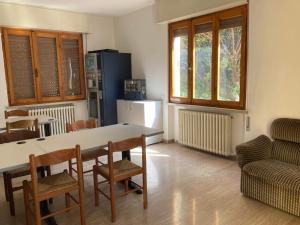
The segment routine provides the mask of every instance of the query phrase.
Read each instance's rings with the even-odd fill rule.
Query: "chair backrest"
[[[7,117],[18,116],[29,116],[29,112],[26,110],[11,110],[9,111],[5,110],[5,119],[9,118]]]
[[[113,179],[113,154],[115,152],[119,152],[128,151],[135,148],[140,147],[142,148],[142,166],[145,170],[146,166],[146,151],[145,136],[143,135],[140,137],[138,137],[125,140],[118,142],[108,142],[108,163],[109,169],[110,179]]]
[[[6,129],[7,133],[10,133],[14,131],[12,130],[38,130],[39,128],[38,124],[38,120],[37,119],[35,120],[20,120],[13,122],[6,122]]]
[[[6,138],[6,134],[8,133],[4,132],[2,133],[0,133],[0,144],[2,144],[7,143]]]
[[[89,120],[82,120],[76,121],[72,123],[67,123],[66,125],[66,129],[68,133],[71,132],[77,131],[83,129],[90,129],[95,128],[97,127],[96,122],[96,120],[95,119],[91,119]]]
[[[37,156],[33,155],[33,154],[29,156],[30,168],[31,177],[32,183],[32,188],[34,193],[33,197],[38,195],[38,180],[37,169],[38,167],[42,167],[59,164],[64,162],[68,162],[72,160],[72,159],[76,159],[78,180],[78,184],[79,186],[83,186],[83,172],[81,155],[80,150],[80,146],[76,144],[76,148],[60,150],[45,154]]]
[[[38,129],[34,131],[28,130],[19,130],[9,133],[4,133],[3,135],[3,139],[6,141],[3,143],[14,142],[24,140],[38,138],[40,138],[40,133],[39,129]]]
[[[271,154],[271,158],[285,162],[290,163],[297,165],[300,165],[300,119],[293,119],[281,118],[273,121],[271,128],[271,135],[274,140],[273,146]]]

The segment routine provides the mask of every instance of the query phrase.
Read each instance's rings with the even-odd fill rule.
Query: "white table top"
[[[9,169],[13,169],[21,167],[28,164],[29,160],[29,155],[32,154],[39,155],[44,154],[44,152],[41,148],[37,148],[35,144],[36,140],[32,139],[30,140],[26,140],[26,144],[16,144],[19,142],[14,142],[3,144],[0,145],[0,155],[1,153],[0,162],[0,172],[6,171],[5,170],[5,168]]]
[[[95,148],[99,147],[103,147],[107,146],[108,141],[120,141],[126,139],[140,136],[143,134],[148,137],[164,133],[162,129],[156,129],[135,125],[128,125],[118,124],[116,125],[102,127],[91,129],[83,130],[75,132],[52,136],[46,137],[45,141],[38,141],[34,139],[30,140],[27,140],[25,144],[19,145],[15,143],[1,144],[0,147],[0,172],[11,169],[26,165],[28,163],[30,154],[34,154],[38,155],[62,149],[73,148],[77,144],[79,144],[81,148],[81,151],[88,151]],[[19,152],[23,150],[22,154]]]

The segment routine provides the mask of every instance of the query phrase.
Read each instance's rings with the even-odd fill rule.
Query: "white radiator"
[[[53,117],[58,120],[56,121],[51,123],[50,130],[51,128],[51,135],[56,135],[67,132],[66,131],[66,123],[74,122],[75,120],[75,108],[73,104],[62,104],[58,105],[40,106],[35,107],[31,107],[27,108],[29,112],[29,115],[33,116],[36,115],[46,115],[52,117]],[[45,129],[44,125],[40,125],[41,136],[44,137],[45,135]]]
[[[179,143],[187,146],[221,155],[228,156],[233,155],[232,146],[232,119],[230,115],[217,114],[195,111],[183,110],[179,110]]]

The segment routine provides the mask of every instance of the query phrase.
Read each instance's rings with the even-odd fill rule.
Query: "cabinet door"
[[[61,55],[57,50],[59,45],[58,40],[58,35],[54,33],[38,32],[33,33],[34,42],[35,64],[36,65],[38,98],[42,102],[53,101],[57,101],[62,99],[62,91],[63,93],[62,84],[62,77],[61,75],[62,71],[60,61]]]
[[[33,54],[32,40],[32,36],[30,31],[17,30],[8,29],[4,29],[3,33],[4,37],[4,51],[6,59],[7,79],[8,88],[10,105],[27,104],[31,104],[37,102],[37,97],[35,81],[34,61],[32,56]]]
[[[61,37],[61,42],[62,66],[62,70],[64,82],[64,88],[63,86],[64,94],[64,99],[70,100],[83,99],[85,98],[85,86],[84,71],[82,38],[81,34],[75,35],[77,34],[62,34]]]

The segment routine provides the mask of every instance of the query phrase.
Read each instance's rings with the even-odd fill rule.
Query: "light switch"
[[[250,131],[250,116],[247,116],[246,119],[246,131]]]

